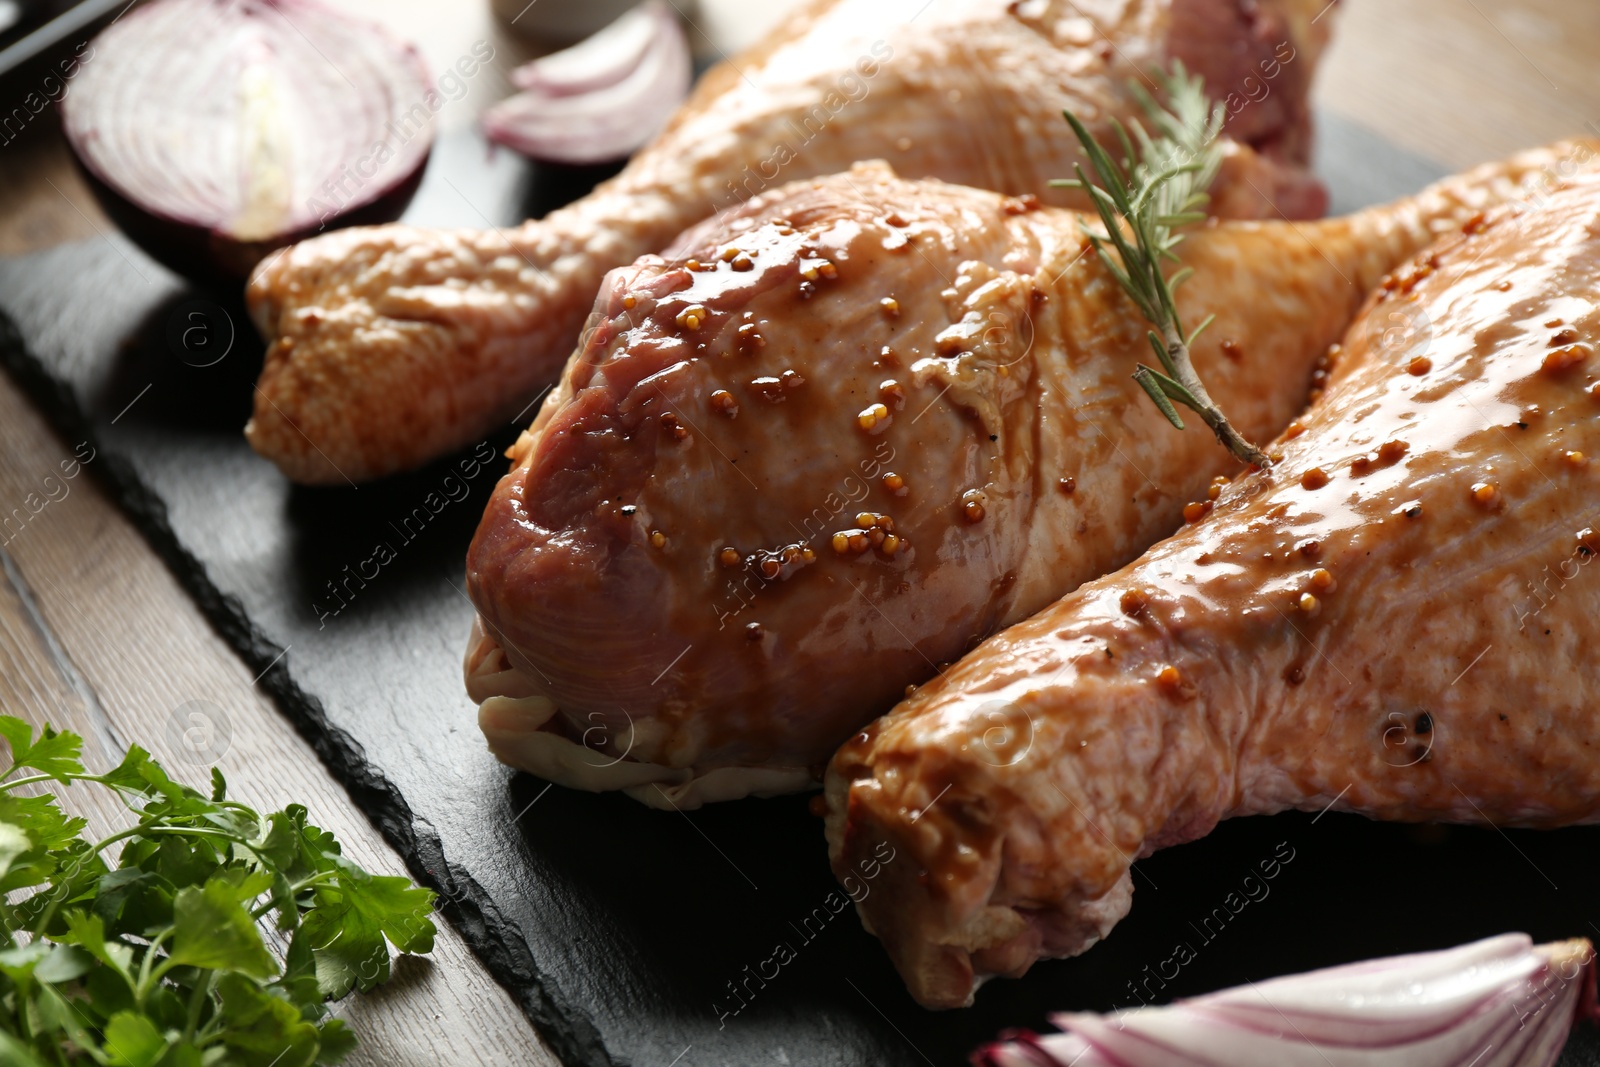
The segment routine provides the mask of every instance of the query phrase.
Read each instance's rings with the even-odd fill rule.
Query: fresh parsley
[[[0,715],[0,734],[10,745],[11,763],[0,777],[0,1064],[39,1067],[94,1063],[103,1067],[296,1067],[337,1062],[355,1046],[355,1036],[326,1004],[389,978],[391,945],[402,952],[430,952],[435,931],[431,916],[434,894],[400,877],[374,876],[344,858],[334,837],[310,823],[299,804],[264,816],[227,798],[224,777],[213,768],[210,796],[175,782],[147,752],[135,745],[116,768],[102,775],[87,773],[80,759],[82,738],[47,727],[37,734],[22,719]],[[86,822],[63,811],[53,794],[29,795],[23,786],[84,782],[114,791],[132,814],[134,824],[97,842],[82,837]]]

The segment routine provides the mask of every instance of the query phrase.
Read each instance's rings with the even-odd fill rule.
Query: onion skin
[[[336,227],[394,221],[403,213],[418,186],[431,151],[435,91],[418,52],[374,25],[349,18],[317,0],[152,0],[104,30],[94,41],[96,63],[86,65],[62,105],[63,128],[82,175],[109,217],[153,259],[195,281],[232,286],[242,283],[258,263],[276,249]]]
[[[1447,950],[1393,957],[1288,976],[1156,1007],[1138,1007],[1107,1016],[1084,1013],[1060,1014],[1051,1019],[1064,1032],[1042,1036],[1024,1032],[1009,1035],[972,1055],[975,1067],[1297,1067],[1369,1065],[1379,1067],[1548,1067],[1555,1063],[1574,1024],[1597,1017],[1595,951],[1582,939],[1535,946],[1525,934],[1507,934]]]
[[[256,242],[238,240],[216,230],[156,215],[129,200],[76,158],[77,167],[107,216],[149,256],[174,272],[201,283],[242,284],[261,261],[275,251],[333,228],[381,224],[396,221],[405,211],[423,178],[424,168],[415,169],[405,180],[370,202],[318,224]]]

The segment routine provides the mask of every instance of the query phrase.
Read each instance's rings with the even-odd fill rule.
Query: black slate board
[[[237,431],[248,413],[260,348],[236,299],[220,303],[187,289],[116,234],[0,263],[0,356],[72,442],[92,438],[102,454],[91,466],[418,876],[442,892],[442,908],[569,1065],[960,1065],[975,1044],[1012,1025],[1044,1028],[1046,1012],[1064,1008],[1100,1009],[1133,1002],[1132,985],[1167,970],[1176,945],[1186,942],[1196,956],[1164,985],[1140,985],[1163,999],[1374,955],[1441,947],[1514,928],[1544,939],[1600,934],[1599,830],[1500,834],[1493,829],[1391,827],[1341,815],[1288,815],[1227,823],[1203,840],[1137,864],[1135,909],[1106,942],[1081,958],[1039,965],[1022,981],[998,981],[982,989],[974,1009],[939,1014],[919,1010],[851,909],[831,917],[823,902],[834,888],[818,823],[803,797],[739,802],[688,814],[647,810],[627,798],[580,794],[511,773],[490,759],[460,681],[460,660],[472,612],[461,590],[462,558],[483,503],[502,467],[495,459],[450,502],[408,534],[399,525],[433,491],[450,489],[463,457],[360,490],[289,487],[272,466],[251,454]],[[446,140],[439,148],[408,220],[431,225],[514,221],[581,192],[597,175],[533,171],[503,156],[489,160],[472,134]],[[1338,210],[1414,190],[1442,170],[1336,118],[1325,117],[1321,156]],[[1223,924],[1203,925],[1260,861],[1293,850],[1267,894]],[[361,567],[380,541],[397,551],[336,616],[325,584]],[[233,349],[212,366],[190,325],[214,330],[213,351],[235,324]],[[1563,1064],[1600,1064],[1592,1034],[1575,1039]],[[770,978],[776,945],[787,944],[795,957]],[[735,1015],[728,985],[746,983],[748,1004]]]

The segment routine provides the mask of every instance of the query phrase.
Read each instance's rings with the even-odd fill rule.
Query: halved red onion
[[[94,61],[83,65],[62,105],[65,134],[102,205],[117,224],[156,259],[178,272],[206,281],[241,281],[268,252],[329,227],[394,220],[403,212],[421,177],[433,141],[433,115],[442,104],[418,52],[373,24],[351,18],[316,0],[153,0],[122,17],[93,41]]]
[[[1069,1013],[1051,1019],[1064,1032],[1042,1036],[1019,1034],[977,1052],[972,1062],[980,1067],[1313,1067],[1361,1064],[1382,1067],[1548,1067],[1556,1062],[1574,1023],[1596,1015],[1596,952],[1582,939],[1537,946],[1524,934],[1506,934],[1448,950],[1391,957],[1278,978],[1157,1007],[1139,1007],[1108,1015]]]
[[[487,138],[535,159],[576,165],[606,162],[626,157],[656,134],[687,94],[692,78],[692,63],[685,33],[670,6],[660,0],[649,0],[600,32],[570,48],[536,60],[513,71],[512,80],[522,91],[488,109],[482,119]]]

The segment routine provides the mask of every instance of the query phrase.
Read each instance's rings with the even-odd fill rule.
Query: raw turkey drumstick
[[[933,1008],[968,1004],[980,978],[1024,973],[1035,959],[1079,954],[1105,935],[1131,904],[1133,859],[1204,835],[1224,817],[1331,806],[1383,819],[1552,827],[1600,818],[1600,689],[1588,651],[1600,633],[1600,577],[1586,571],[1600,546],[1600,367],[1593,350],[1600,328],[1600,180],[1580,173],[1536,208],[1501,210],[1391,275],[1349,333],[1322,394],[1274,446],[1282,462],[1222,487],[1214,508],[1132,565],[1092,583],[986,643],[839,750],[827,774],[828,840],[840,873],[887,840],[899,857],[862,905],[863,919],[884,943],[915,997]]]
[[[251,315],[269,344],[247,437],[296,482],[342,484],[407,469],[505,427],[560,373],[605,271],[661,249],[688,226],[788,181],[840,171],[861,160],[885,158],[906,177],[929,176],[1067,205],[1078,195],[1047,188],[1081,159],[1060,114],[1068,107],[1110,137],[1109,120],[1143,114],[1127,83],[1181,58],[1229,108],[1235,150],[1215,187],[1214,214],[1245,217],[1316,217],[1325,209],[1322,188],[1304,169],[1311,140],[1307,88],[1330,23],[1326,0],[1132,0],[1112,5],[1056,0],[809,0],[759,45],[709,73],[669,126],[619,174],[573,205],[510,230],[446,231],[395,225],[337,231],[295,246],[262,265],[248,288]]]
[[[934,181],[904,182],[879,163],[777,191],[729,218],[706,221],[669,251],[608,275],[586,346],[515,451],[515,467],[496,488],[468,556],[468,590],[483,619],[467,657],[468,686],[492,749],[506,762],[575,787],[621,789],[658,806],[802,789],[814,783],[837,745],[975,642],[1128,560],[1181,523],[1184,503],[1204,494],[1211,477],[1236,466],[1199,421],[1175,431],[1129,376],[1150,353],[1143,323],[1087,242],[1076,214]],[[1582,147],[1568,144],[1480,169],[1395,204],[1320,223],[1223,223],[1195,227],[1180,248],[1194,276],[1176,291],[1184,322],[1217,316],[1195,345],[1196,366],[1223,410],[1251,439],[1270,439],[1303,405],[1316,362],[1342,334],[1372,285],[1430,241],[1435,227],[1453,228]]]

